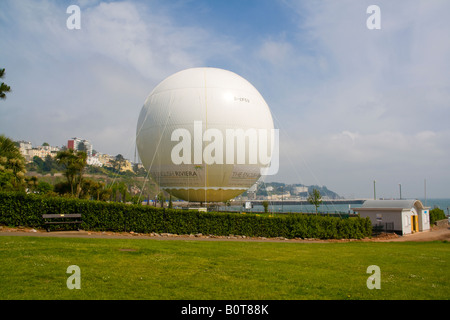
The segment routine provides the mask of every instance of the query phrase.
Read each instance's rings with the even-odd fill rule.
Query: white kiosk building
[[[386,229],[391,230],[403,235],[430,230],[430,225],[429,208],[424,206],[420,200],[366,200],[360,208],[351,208],[363,218],[369,217],[373,226],[378,226]]]

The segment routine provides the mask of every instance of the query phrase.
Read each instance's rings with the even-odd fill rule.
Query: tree
[[[110,201],[114,201],[115,202],[117,201],[117,197],[118,185],[114,183],[107,187],[108,190],[110,190],[109,193],[110,197]]]
[[[173,205],[172,200],[172,194],[169,194],[169,201],[168,208],[172,209]]]
[[[35,192],[38,185],[38,178],[35,176],[29,176],[25,178],[28,189],[28,191]]]
[[[46,172],[51,172],[53,168],[55,162],[51,155],[47,155],[44,160],[43,167],[43,171]]]
[[[54,187],[53,185],[47,182],[43,181],[39,181],[36,187],[36,191],[40,194],[45,194],[49,193],[53,191]]]
[[[265,200],[262,202],[262,204],[264,208],[264,212],[267,213],[268,211],[269,202]]]
[[[105,184],[99,181],[97,181],[90,179],[84,179],[82,183],[81,189],[80,198],[89,199],[100,200],[101,193],[104,188]]]
[[[118,190],[121,197],[121,200],[124,204],[126,202],[127,194],[128,189],[126,185],[123,181],[121,181],[118,186]]]
[[[87,155],[85,152],[79,151],[75,153],[73,149],[68,149],[70,150],[61,151],[56,155],[57,162],[63,166],[65,171],[64,174],[71,189],[71,194],[79,197],[82,190],[83,174],[85,168],[87,164]]]
[[[430,224],[432,225],[437,221],[442,220],[446,218],[445,213],[442,209],[435,207],[429,211],[430,220]]]
[[[68,182],[59,182],[54,185],[53,191],[58,194],[61,195],[71,194],[71,187]]]
[[[27,170],[30,171],[36,171],[39,173],[45,174],[48,173],[52,173],[56,171],[63,171],[64,167],[57,162],[52,156],[48,155],[43,159],[37,156],[34,156],[32,162],[26,164]]]
[[[6,95],[5,92],[10,92],[10,86],[7,85],[3,82],[1,82],[0,87],[0,99],[6,99]],[[5,69],[3,68],[4,69],[0,69],[0,78],[3,78],[5,73]]]
[[[164,207],[165,198],[164,196],[164,192],[162,191],[158,193],[157,198],[157,199],[160,203],[161,207]]]
[[[87,154],[84,152],[78,151],[76,155],[77,157],[76,161],[75,162],[75,166],[77,170],[76,179],[76,196],[79,197],[81,191],[81,187],[83,182],[83,176],[84,170],[87,164]]]
[[[99,200],[103,201],[107,201],[111,199],[112,191],[110,188],[106,188],[104,185],[103,188],[100,192],[98,201]]]
[[[95,197],[96,200],[100,200],[100,198],[103,188],[104,190],[105,185],[103,182],[97,181],[92,185],[90,190],[91,196]]]
[[[79,142],[77,149],[79,151],[87,152],[87,149],[85,143],[81,141],[82,142]]]
[[[322,202],[322,198],[319,190],[314,188],[312,191],[312,193],[309,193],[307,201],[308,200],[313,206],[314,204],[316,213],[317,215],[318,209],[318,208]]]
[[[119,154],[117,156],[116,154],[115,160],[111,161],[113,162],[113,168],[118,172],[120,172],[122,167],[125,165],[126,161],[126,159],[122,156],[124,155]]]
[[[24,190],[26,186],[25,175],[26,171],[25,166],[25,161],[19,150],[11,139],[4,136],[5,135],[0,135],[0,189],[9,190]]]
[[[71,193],[73,196],[74,179],[75,175],[75,171],[73,167],[73,162],[75,161],[74,154],[73,150],[67,150],[63,151],[59,151],[56,157],[58,163],[63,166],[65,171],[64,174],[67,180],[67,182],[71,189]]]

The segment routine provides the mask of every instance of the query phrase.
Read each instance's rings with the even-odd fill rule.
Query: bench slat
[[[57,221],[52,221],[50,222],[48,221],[43,222],[46,224],[69,224],[82,223],[82,221],[63,221],[65,222]]]
[[[59,220],[59,219],[81,218],[83,216],[79,213],[73,213],[69,214],[43,214],[42,217],[44,220],[44,224],[47,225],[51,225],[51,224],[55,225],[68,224],[82,224],[83,222],[79,220],[71,221],[64,220]],[[46,228],[49,233],[50,230],[49,226],[46,227]],[[50,219],[54,221],[45,220],[46,219]],[[58,219],[59,221],[54,220]]]
[[[45,219],[54,218],[80,218],[81,216],[81,214],[44,214],[41,216]]]

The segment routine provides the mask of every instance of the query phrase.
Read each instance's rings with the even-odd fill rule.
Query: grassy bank
[[[104,239],[1,236],[0,241],[0,299],[232,299],[450,299],[450,276],[448,269],[450,258],[450,244],[441,242],[417,243],[376,243],[358,242],[311,244],[287,243],[199,241],[166,241],[135,239]],[[65,284],[69,275],[66,271],[69,265],[78,265],[81,271],[81,289],[69,290]],[[368,290],[366,283],[369,275],[366,271],[369,265],[378,265],[381,271],[381,289]]]

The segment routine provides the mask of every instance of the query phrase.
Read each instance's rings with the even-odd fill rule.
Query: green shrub
[[[429,211],[430,217],[430,224],[432,225],[437,221],[446,219],[446,218],[445,214],[443,210],[439,208],[435,208]]]
[[[15,226],[26,226],[38,228],[44,228],[44,221],[41,214],[54,213],[81,213],[83,221],[81,228],[85,230],[123,232],[151,233],[198,234],[225,236],[230,235],[243,235],[251,237],[317,238],[326,239],[345,239],[354,238],[358,239],[370,236],[372,229],[370,220],[357,217],[342,219],[338,217],[315,215],[299,214],[279,215],[275,216],[216,212],[200,212],[192,210],[170,209],[139,205],[78,199],[74,198],[54,197],[31,194],[8,192],[0,192],[0,224]],[[56,225],[51,227],[55,229],[62,226]],[[67,228],[67,224],[62,227]]]

